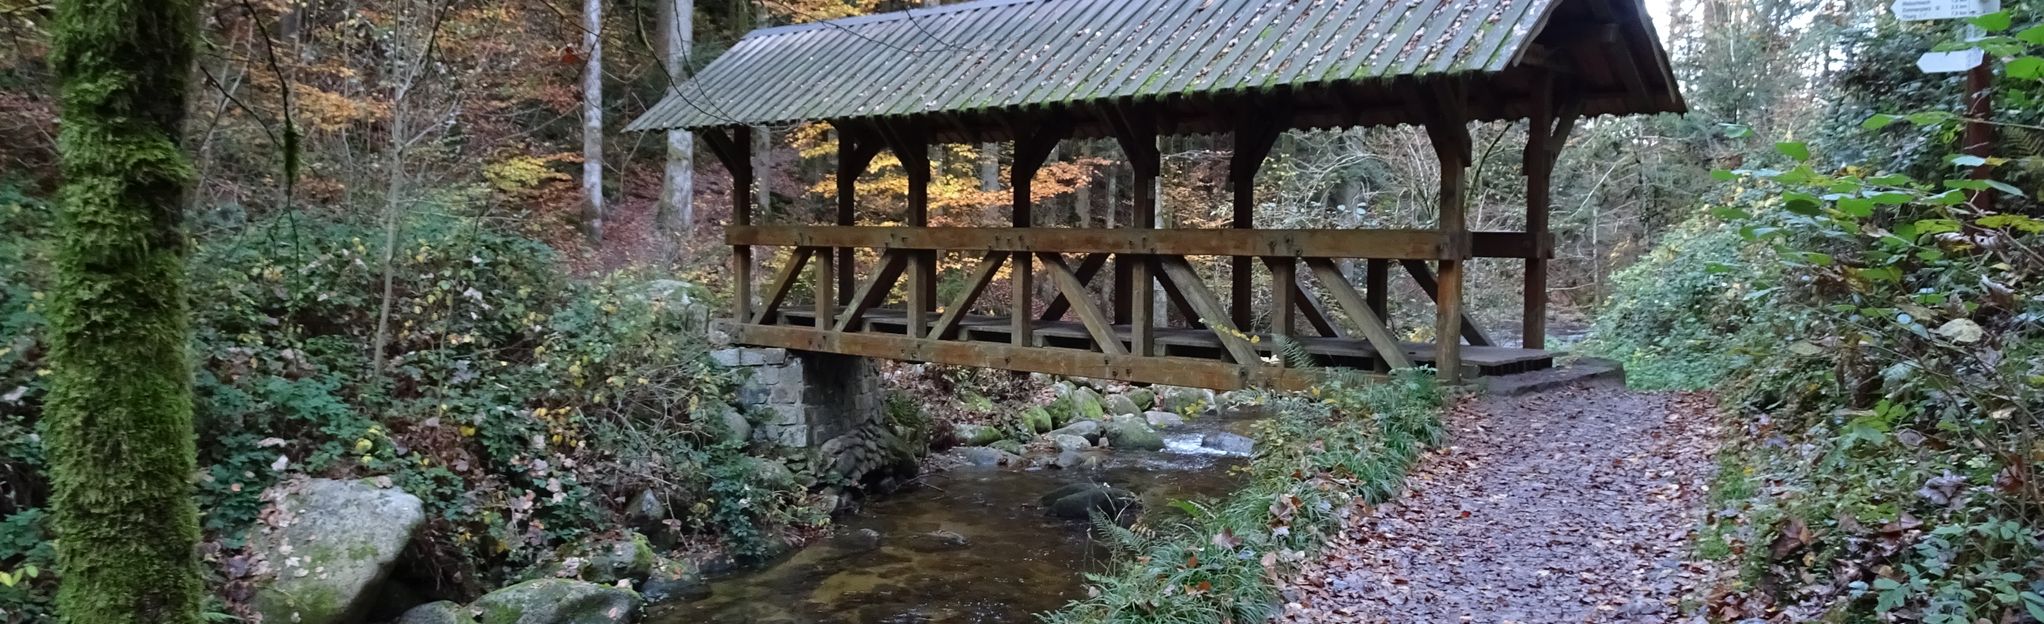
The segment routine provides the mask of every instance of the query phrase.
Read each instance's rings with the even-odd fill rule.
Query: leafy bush
[[[1968,204],[1969,192],[2003,192],[2003,206],[2036,207],[2022,192],[1997,181],[1972,179],[1919,180],[1907,174],[1819,166],[1805,143],[1777,145],[1779,167],[1717,172],[1736,198],[1696,226],[1736,234],[1741,253],[1717,275],[1778,275],[1726,307],[1686,285],[1700,279],[1672,265],[1627,282],[1597,344],[1630,358],[1649,385],[1722,382],[1735,435],[1724,458],[1700,552],[1737,563],[1708,606],[1714,617],[1844,621],[2008,622],[2044,620],[2044,502],[2036,464],[2044,389],[2044,293],[2035,277],[2044,270],[2044,222],[2020,213],[1985,210]],[[1954,115],[1877,115],[1865,125],[1956,123]],[[1694,361],[1727,361],[1752,353],[1727,375],[1691,369]],[[1655,257],[1696,253],[1679,245],[1696,238],[1671,237]],[[1986,160],[1956,155],[1950,162],[1965,167]],[[1686,348],[1658,348],[1672,335]],[[1719,331],[1696,331],[1698,317]],[[2044,26],[2028,31],[2044,43]],[[1671,288],[1691,295],[1662,297]]]
[[[728,434],[725,421],[738,381],[707,359],[701,289],[630,273],[575,280],[550,248],[480,217],[432,207],[404,220],[392,252],[387,319],[381,224],[299,215],[258,221],[197,241],[190,264],[194,302],[195,414],[201,469],[196,487],[212,556],[231,557],[258,516],[261,490],[295,473],[340,478],[383,476],[425,501],[429,518],[420,549],[432,560],[421,566],[458,593],[480,590],[578,536],[619,525],[622,503],[646,489],[702,505],[674,510],[676,529],[725,542],[736,552],[763,552],[789,528],[823,521],[810,509],[806,485]],[[39,232],[49,224],[46,205],[0,187],[0,226],[30,235],[0,239],[0,326],[10,342],[0,345],[0,455],[7,519],[0,523],[0,573],[36,566],[41,576],[12,587],[0,582],[0,609],[14,615],[39,609],[55,579],[39,519],[44,496],[41,449],[33,430],[41,407],[39,290],[46,281]],[[373,363],[380,333],[385,357],[380,371]]]
[[[1753,344],[1772,327],[1758,300],[1773,292],[1783,278],[1775,265],[1755,259],[1756,251],[1733,225],[1702,215],[1671,229],[1652,251],[1613,277],[1611,300],[1598,311],[1590,339],[1579,346],[1583,352],[1620,361],[1626,368],[1629,382],[1638,387],[1695,389],[1710,386],[1733,372],[1751,365],[1757,354],[1748,350],[1726,348],[1727,344]]]
[[[1279,609],[1277,590],[1270,582],[1292,569],[1333,532],[1357,502],[1379,503],[1395,495],[1407,470],[1425,448],[1439,441],[1441,396],[1429,371],[1407,370],[1387,382],[1368,384],[1339,379],[1307,395],[1282,397],[1269,404],[1275,416],[1258,426],[1258,454],[1248,463],[1248,483],[1235,493],[1212,503],[1176,502],[1187,515],[1167,526],[1122,528],[1100,517],[1094,522],[1118,550],[1114,563],[1107,573],[1088,575],[1093,595],[1045,617],[1052,623],[1145,622],[1249,622],[1269,620]]]

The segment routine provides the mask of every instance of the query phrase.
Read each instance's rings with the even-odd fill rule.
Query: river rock
[[[451,601],[439,601],[418,606],[407,611],[393,624],[475,624],[475,620],[468,610]]]
[[[1202,446],[1232,455],[1245,456],[1253,454],[1254,448],[1254,440],[1246,436],[1225,432],[1207,432],[1202,439]]]
[[[626,531],[621,534],[613,533],[588,537],[564,549],[562,556],[548,576],[577,579],[600,584],[612,584],[625,579],[636,580],[648,578],[660,560],[645,538],[634,532]]]
[[[1099,467],[1101,463],[1100,453],[1094,451],[1079,449],[1066,449],[1059,452],[1048,465],[1053,468],[1062,469],[1094,469]]]
[[[1157,411],[1150,411],[1143,414],[1145,421],[1154,428],[1163,428],[1183,426],[1185,422],[1183,417],[1173,412]]]
[[[785,463],[772,459],[753,456],[742,456],[740,461],[744,464],[743,473],[747,482],[757,487],[772,489],[783,489],[794,486],[797,481],[795,474]]]
[[[1050,433],[1054,440],[1057,436],[1067,435],[1085,438],[1089,443],[1097,443],[1103,433],[1103,429],[1099,422],[1092,420],[1078,420],[1058,429],[1054,430]]]
[[[1161,435],[1142,418],[1124,414],[1109,421],[1104,428],[1104,434],[1112,447],[1123,449],[1146,450],[1162,450],[1165,445]]]
[[[930,532],[913,534],[902,541],[908,549],[920,552],[943,552],[961,550],[969,547],[969,540],[963,535],[947,530],[939,530]]]
[[[1076,483],[1058,488],[1040,498],[1039,502],[1050,516],[1071,520],[1086,520],[1095,509],[1110,517],[1115,517],[1140,506],[1140,499],[1132,492],[1103,484],[1089,483]]]
[[[976,446],[961,448],[960,453],[961,457],[970,465],[985,467],[1022,467],[1027,464],[1019,455],[991,447]]]
[[[661,604],[669,602],[693,602],[711,596],[710,587],[698,567],[693,562],[664,559],[639,586],[639,594],[647,604]]]
[[[753,430],[752,424],[738,409],[725,405],[719,412],[717,416],[718,423],[721,428],[722,439],[731,443],[742,445],[749,441]]]
[[[669,509],[664,499],[656,490],[649,488],[641,490],[639,494],[633,498],[627,508],[627,519],[633,527],[644,533],[651,533],[662,528],[669,515]]]
[[[986,446],[1013,454],[1020,455],[1026,453],[1026,449],[1023,444],[1019,441],[1011,439],[998,440]]]
[[[998,428],[977,424],[961,423],[954,425],[954,435],[960,445],[965,446],[983,446],[1006,437]]]
[[[1211,390],[1179,387],[1173,387],[1165,390],[1161,396],[1162,411],[1169,411],[1182,414],[1197,414],[1204,413],[1215,408],[1215,395]]]
[[[550,578],[524,582],[489,593],[477,600],[473,606],[480,614],[477,624],[614,624],[632,621],[642,601],[638,593],[626,589],[567,579]]]
[[[1122,394],[1115,394],[1107,397],[1103,402],[1103,408],[1106,413],[1112,415],[1137,415],[1142,413],[1142,409],[1130,398]]]
[[[838,535],[831,540],[831,544],[837,548],[849,552],[866,552],[879,548],[882,536],[876,530],[869,528],[864,528],[847,532]]]
[[[1140,410],[1151,410],[1155,405],[1155,394],[1151,389],[1145,388],[1136,388],[1125,394]]]
[[[1020,420],[1030,433],[1042,433],[1047,432],[1055,428],[1055,423],[1050,413],[1042,407],[1034,406],[1024,410],[1020,415]]]
[[[1055,434],[1050,436],[1053,443],[1056,448],[1061,451],[1083,450],[1093,447],[1092,442],[1083,437],[1078,435],[1062,434]]]
[[[265,516],[268,524],[251,538],[250,545],[273,574],[259,585],[252,605],[265,621],[316,624],[360,621],[400,556],[426,518],[420,498],[377,482],[313,479],[282,484],[263,495],[274,502],[276,513]]]
[[[1106,415],[1100,396],[1093,388],[1081,388],[1075,389],[1069,397],[1073,407],[1073,419],[1099,419]]]

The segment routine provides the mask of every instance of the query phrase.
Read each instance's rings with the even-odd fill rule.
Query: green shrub
[[[1088,576],[1092,595],[1044,618],[1056,624],[1123,622],[1252,622],[1269,620],[1281,605],[1271,580],[1291,570],[1341,525],[1341,512],[1359,502],[1379,503],[1393,496],[1421,450],[1439,441],[1441,396],[1430,372],[1408,370],[1383,383],[1366,384],[1339,379],[1306,395],[1281,397],[1269,404],[1274,417],[1258,425],[1258,454],[1249,462],[1246,485],[1219,501],[1173,503],[1186,515],[1165,526],[1124,528],[1097,517],[1095,523],[1118,551],[1109,571]]]

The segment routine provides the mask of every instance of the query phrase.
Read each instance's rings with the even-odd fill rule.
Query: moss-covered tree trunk
[[[65,177],[57,227],[57,279],[50,308],[51,382],[44,415],[51,461],[60,586],[57,605],[63,621],[80,624],[197,623],[202,590],[195,550],[200,531],[190,481],[196,469],[183,264],[186,249],[180,212],[193,173],[179,145],[196,39],[196,0],[59,0],[53,59],[61,81],[62,124],[59,145]]]

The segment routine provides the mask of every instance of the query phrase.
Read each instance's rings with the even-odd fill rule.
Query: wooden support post
[[[1366,293],[1367,307],[1390,327],[1392,318],[1388,310],[1388,292],[1389,260],[1369,259],[1366,263]]]
[[[1252,100],[1243,108],[1234,132],[1234,151],[1231,158],[1229,180],[1233,193],[1231,227],[1238,229],[1254,229],[1255,177],[1276,141],[1289,124],[1289,116],[1284,106],[1267,106]],[[1250,327],[1253,318],[1252,293],[1254,259],[1249,257],[1233,257],[1231,261],[1230,317],[1237,327]]]
[[[1529,118],[1528,138],[1522,161],[1522,168],[1526,177],[1526,233],[1534,238],[1537,246],[1546,239],[1550,229],[1551,178],[1556,160],[1581,110],[1582,99],[1578,90],[1549,74],[1533,98],[1533,113]],[[1543,247],[1525,261],[1522,318],[1522,348],[1544,349],[1547,309],[1547,278],[1548,260]],[[1561,95],[1560,106],[1556,107],[1557,95]]]
[[[850,123],[834,123],[839,138],[838,163],[836,178],[836,225],[847,226],[854,224],[856,212],[856,179],[865,172],[879,151],[881,142],[871,128]],[[840,268],[835,292],[847,303],[854,289],[854,249],[842,248],[837,251],[836,263]],[[825,262],[818,266],[825,267],[832,263]]]
[[[914,126],[883,124],[880,129],[885,140],[900,162],[906,174],[908,184],[905,222],[908,227],[928,227],[928,191],[931,175],[929,142],[926,135]],[[912,338],[923,337],[936,301],[936,278],[935,271],[937,252],[933,250],[915,250],[907,252],[909,276],[907,311],[907,335]]]
[[[712,152],[732,175],[731,199],[733,203],[732,224],[739,226],[753,226],[753,192],[754,172],[751,154],[751,127],[739,127],[730,130],[730,134],[714,129],[699,133]],[[734,245],[732,258],[733,298],[733,319],[740,323],[752,318],[752,283],[753,257],[751,245]]]
[[[1159,210],[1158,183],[1161,166],[1161,156],[1157,143],[1156,119],[1147,109],[1116,107],[1105,111],[1117,141],[1129,161],[1133,174],[1133,214],[1127,227],[1142,229],[1154,229]],[[1125,253],[1116,256],[1116,297],[1117,321],[1122,321],[1119,312],[1125,309],[1130,330],[1131,353],[1137,357],[1156,354],[1155,335],[1155,261],[1151,256]]]
[[[1461,339],[1463,320],[1463,262],[1469,255],[1465,209],[1465,173],[1472,159],[1473,148],[1467,126],[1469,117],[1466,111],[1466,85],[1454,78],[1445,78],[1426,85],[1426,126],[1440,165],[1439,214],[1439,229],[1451,235],[1458,248],[1453,254],[1457,259],[1444,259],[1439,262],[1436,322],[1436,364],[1438,377],[1448,385],[1462,382],[1461,359]]]
[[[1296,261],[1292,258],[1266,258],[1273,284],[1273,297],[1271,326],[1270,330],[1274,338],[1273,352],[1277,354],[1280,367],[1289,365],[1280,347],[1296,340],[1295,311],[1294,295],[1297,290],[1296,277]]]
[[[1013,227],[1023,228],[1032,227],[1033,179],[1051,152],[1070,130],[1070,119],[1063,116],[1053,116],[1029,128],[1027,132],[1018,132],[1011,174],[1011,186],[1013,190]],[[1011,270],[1011,296],[1012,344],[1019,347],[1034,346],[1033,330],[1035,313],[1033,309],[1034,271],[1032,253],[1018,252],[1013,255]]]

